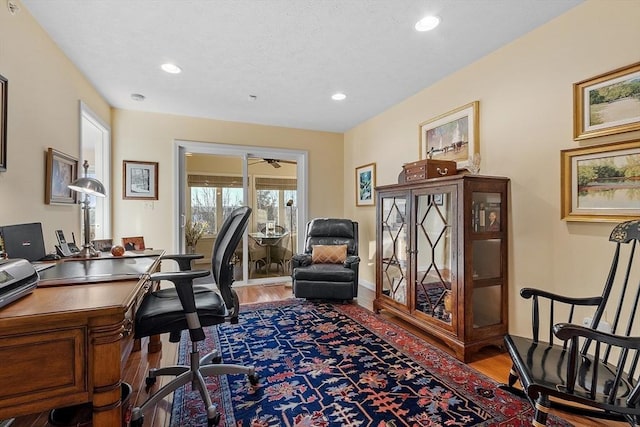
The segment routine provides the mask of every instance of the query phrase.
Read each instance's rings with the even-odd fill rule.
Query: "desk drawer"
[[[3,363],[0,372],[0,419],[6,418],[5,414],[11,416],[26,414],[88,401],[88,386],[85,381],[86,375],[86,328],[79,327],[60,330],[42,331],[28,335],[14,336],[4,336],[0,338],[0,359]]]

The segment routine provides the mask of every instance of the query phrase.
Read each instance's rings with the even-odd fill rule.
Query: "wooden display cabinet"
[[[503,346],[503,337],[508,331],[508,200],[509,178],[465,174],[424,180],[420,182],[382,186],[377,188],[376,286],[375,311],[385,310],[419,327],[450,346],[458,359],[468,362],[471,354],[488,345]]]

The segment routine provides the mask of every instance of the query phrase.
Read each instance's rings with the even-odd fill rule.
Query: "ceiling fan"
[[[250,166],[262,163],[267,163],[274,167],[275,168],[280,168],[282,163],[292,164],[296,164],[297,162],[296,161],[284,160],[276,159],[264,158],[249,164]]]

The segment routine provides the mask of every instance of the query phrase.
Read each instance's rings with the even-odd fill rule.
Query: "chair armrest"
[[[292,264],[292,270],[295,268],[308,266],[312,264],[312,259],[311,255],[307,254],[294,254],[291,260]]]
[[[179,267],[180,271],[191,270],[191,261],[197,259],[202,259],[204,256],[201,254],[168,254],[170,255],[165,255],[161,257],[161,261],[167,259],[176,261]]]
[[[343,264],[343,266],[346,268],[351,268],[356,265],[359,264],[360,260],[360,258],[359,256],[351,255],[349,257],[348,255]]]
[[[187,315],[187,322],[189,326],[189,331],[192,341],[201,341],[205,339],[205,335],[197,316],[191,315],[197,312],[194,292],[193,289],[193,279],[209,276],[209,270],[187,270],[189,271],[171,272],[162,272],[154,273],[149,276],[149,280],[156,281],[167,280],[173,282],[179,299],[184,311]]]
[[[521,288],[520,294],[523,298],[528,299],[535,297],[540,297],[563,303],[585,306],[594,305],[596,306],[600,304],[602,300],[602,296],[588,297],[577,298],[575,297],[570,297],[552,293],[543,290],[532,288]]]
[[[586,327],[579,325],[567,323],[560,323],[553,326],[553,332],[559,339],[564,341],[581,337],[623,348],[632,349],[640,349],[640,337],[631,337],[613,334]]]

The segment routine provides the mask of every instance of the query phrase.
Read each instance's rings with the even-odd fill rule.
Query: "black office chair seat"
[[[183,307],[178,298],[171,298],[164,296],[158,296],[156,291],[144,299],[136,314],[136,337],[143,337],[167,333],[178,330],[189,330]],[[206,292],[202,291],[195,300],[197,313],[202,327],[224,323],[228,312],[221,296],[216,292]]]

